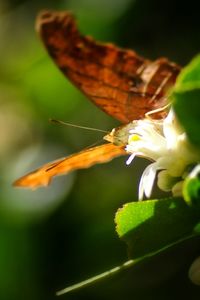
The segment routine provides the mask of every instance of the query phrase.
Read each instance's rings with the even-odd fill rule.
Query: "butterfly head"
[[[123,125],[119,127],[112,129],[112,131],[108,134],[105,137],[104,135],[104,140],[105,140],[114,144],[114,145],[121,146],[126,146],[128,144],[129,136],[130,135],[129,132],[133,127],[134,125],[134,121],[124,125]]]

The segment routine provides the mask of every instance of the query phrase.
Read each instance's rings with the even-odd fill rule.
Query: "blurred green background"
[[[125,203],[137,199],[137,187],[140,176],[146,162],[138,159],[129,167],[125,167],[125,158],[119,158],[106,165],[99,165],[87,170],[77,172],[71,175],[57,178],[50,187],[34,191],[15,189],[10,186],[13,180],[41,164],[80,150],[102,139],[102,134],[53,125],[48,122],[48,118],[54,118],[77,124],[109,130],[120,124],[103,113],[86,99],[81,93],[66,80],[47,55],[34,29],[36,15],[42,9],[72,10],[76,16],[82,33],[91,35],[96,39],[115,43],[123,47],[132,48],[140,54],[150,59],[165,56],[182,65],[187,64],[193,56],[199,52],[200,40],[200,26],[198,0],[185,3],[181,1],[135,0],[28,0],[1,0],[0,5],[0,161],[1,172],[0,181],[0,300],[24,299],[35,300],[56,299],[55,291],[73,283],[102,272],[127,260],[126,246],[118,238],[115,232],[114,217],[115,211]],[[106,281],[62,297],[68,299],[170,299],[176,299],[183,295],[193,299],[198,299],[200,289],[189,282],[187,278],[187,271],[191,262],[200,252],[199,240],[191,240],[145,262],[133,270],[126,271]]]

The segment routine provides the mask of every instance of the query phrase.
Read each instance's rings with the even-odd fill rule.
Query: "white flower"
[[[165,191],[170,191],[171,189],[174,196],[180,196],[182,193],[182,186],[185,170],[190,165],[196,163],[200,160],[200,151],[191,145],[182,129],[178,123],[172,108],[167,117],[162,120],[157,120],[145,119],[132,122],[132,127],[129,131],[128,143],[126,147],[126,151],[131,154],[126,163],[130,164],[135,156],[145,157],[153,162],[145,169],[140,180],[139,189],[139,199],[142,200],[144,195],[149,198],[151,195],[154,182],[158,171],[160,171],[158,175],[158,181],[157,181],[159,188]]]

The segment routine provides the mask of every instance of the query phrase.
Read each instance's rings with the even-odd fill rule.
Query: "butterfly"
[[[126,155],[125,147],[127,143],[128,136],[129,124],[134,120],[143,119],[148,112],[156,110],[163,107],[167,104],[168,93],[170,89],[174,84],[181,68],[176,64],[165,58],[160,58],[154,61],[149,60],[142,57],[137,54],[132,50],[122,49],[110,43],[101,43],[97,42],[91,37],[82,35],[78,30],[75,18],[71,12],[43,11],[38,16],[36,24],[36,28],[49,54],[58,67],[71,82],[86,95],[89,99],[106,113],[120,121],[123,125],[115,129],[104,138],[108,143],[87,149],[56,161],[48,163],[34,171],[20,178],[14,182],[14,185],[19,187],[36,188],[40,186],[47,186],[51,181],[54,176],[66,174],[77,169],[87,168],[98,163],[105,163],[118,156]],[[162,118],[166,111],[162,110],[156,116]]]

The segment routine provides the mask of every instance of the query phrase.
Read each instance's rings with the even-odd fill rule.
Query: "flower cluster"
[[[139,199],[142,200],[145,195],[148,199],[151,195],[153,186],[158,171],[159,171],[157,181],[158,187],[164,191],[169,191],[171,190],[174,196],[182,196],[182,186],[184,177],[186,176],[187,170],[190,166],[196,164],[200,159],[200,151],[193,146],[189,141],[186,134],[179,124],[172,109],[171,109],[165,119],[161,120],[144,119],[132,122],[133,126],[129,131],[128,143],[125,150],[132,155],[127,159],[127,164],[131,163],[135,156],[145,157],[153,162],[145,169],[140,180],[139,189]]]

